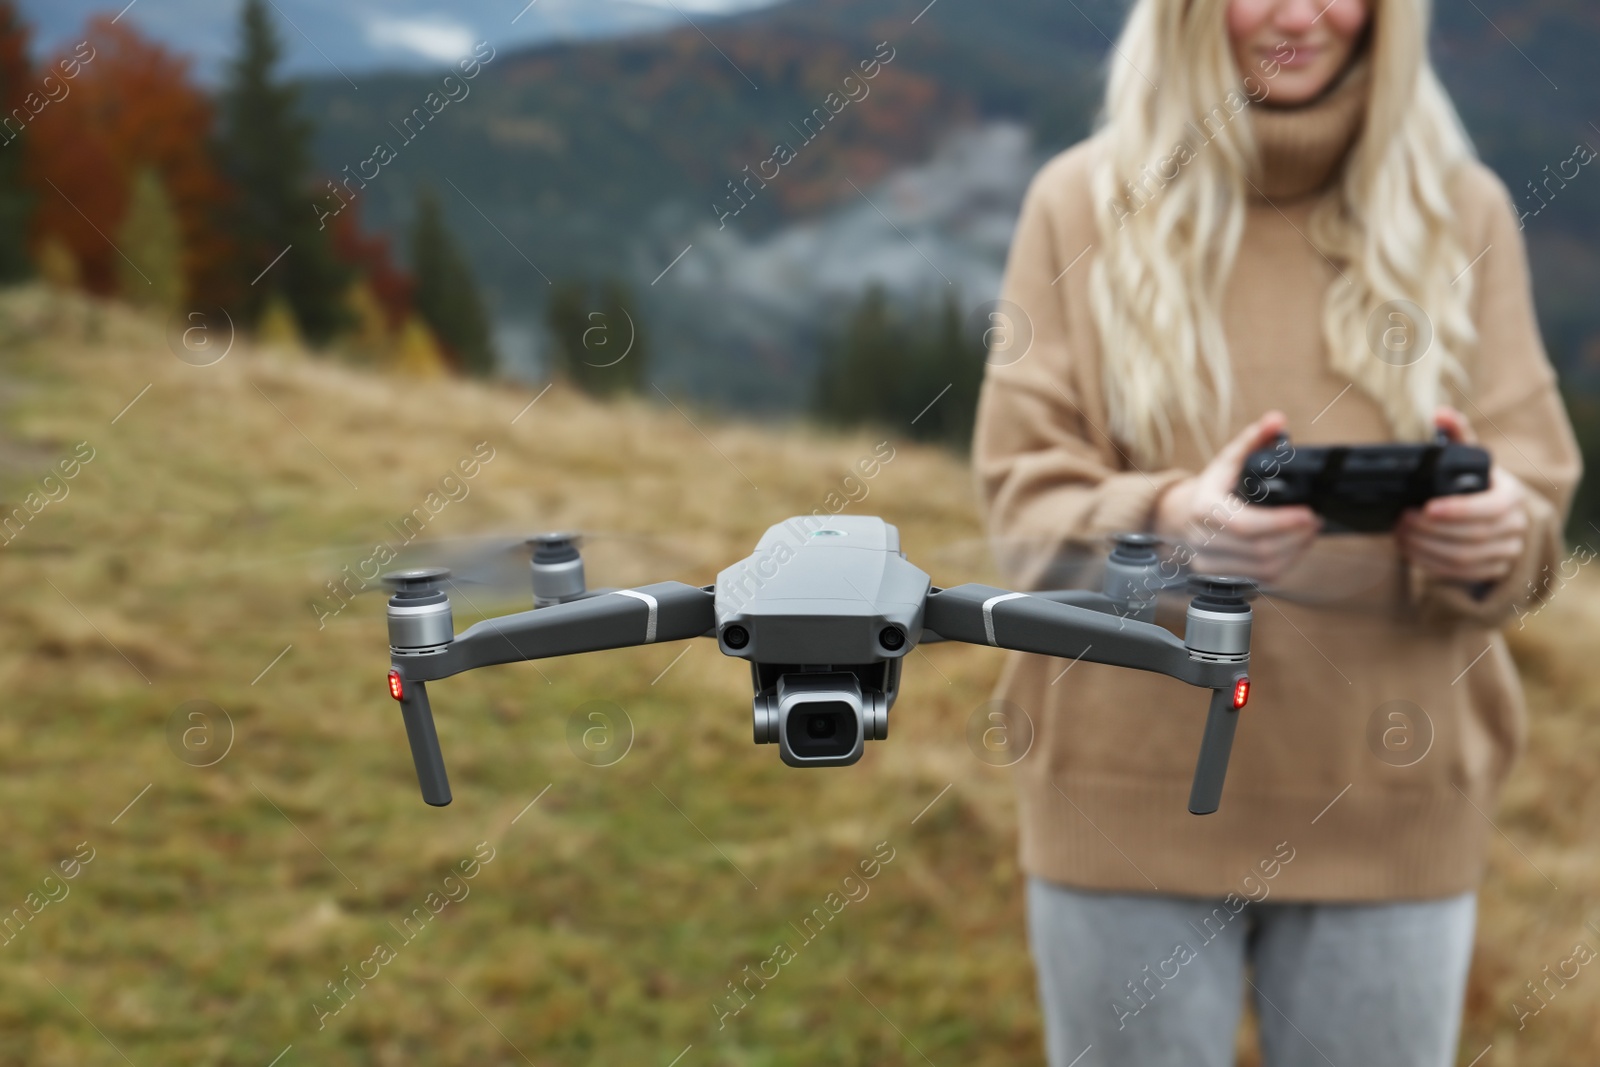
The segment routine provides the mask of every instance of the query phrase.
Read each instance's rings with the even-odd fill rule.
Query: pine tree
[[[912,427],[914,436],[927,440],[936,440],[962,451],[969,449],[975,420],[978,392],[982,382],[986,353],[981,342],[971,336],[964,326],[956,297],[947,293],[935,319],[927,343],[926,370],[921,376],[924,405],[929,404]]]
[[[978,390],[983,375],[983,348],[964,328],[957,298],[947,295],[934,316],[896,310],[882,285],[872,285],[848,316],[842,330],[824,343],[814,391],[813,412],[824,421],[847,426],[874,424],[922,440],[937,441],[963,451],[969,447]]]
[[[490,336],[489,321],[470,267],[447,228],[437,198],[431,189],[424,186],[419,192],[411,236],[411,267],[415,282],[413,301],[417,312],[439,340],[471,375],[488,376],[495,371],[497,363]]]
[[[153,169],[143,168],[133,178],[127,211],[118,235],[118,245],[127,258],[119,261],[119,293],[130,302],[166,313],[178,310],[184,298],[183,250],[178,218],[158,174]]]
[[[306,338],[322,345],[349,323],[343,300],[352,273],[334,258],[327,229],[319,227],[310,174],[311,124],[300,115],[297,88],[277,78],[281,47],[262,0],[245,0],[242,13],[240,52],[230,66],[220,101],[222,129],[217,152],[238,194],[226,224],[243,252],[242,266],[251,277],[285,253],[258,283],[247,286],[246,319],[254,322],[275,292],[288,301]]]
[[[23,156],[27,139],[11,130],[0,130],[0,284],[25,278],[31,271],[26,242],[33,199],[23,181]],[[28,33],[10,0],[0,0],[0,116],[9,115],[13,107],[20,106],[31,76],[31,65],[28,60]]]
[[[649,343],[640,313],[633,307],[630,293],[620,281],[609,279],[594,287],[579,281],[565,281],[556,287],[546,312],[546,327],[553,341],[557,367],[572,382],[590,395],[602,396],[641,391],[647,379],[649,364]]]
[[[886,290],[879,284],[873,284],[850,315],[841,334],[824,343],[813,408],[824,420],[843,425],[893,421],[893,413],[901,406],[895,398],[904,388],[911,340],[892,312]]]

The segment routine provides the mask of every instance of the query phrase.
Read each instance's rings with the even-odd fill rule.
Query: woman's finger
[[[1406,554],[1412,561],[1432,566],[1459,567],[1475,567],[1494,563],[1510,565],[1521,558],[1526,543],[1519,536],[1473,544],[1421,538],[1407,542]]]
[[[1410,516],[1402,522],[1399,532],[1456,541],[1477,541],[1493,539],[1527,531],[1528,524],[1525,515],[1518,509],[1513,509],[1505,513],[1488,518],[1468,521],[1434,521],[1420,515]]]
[[[1292,532],[1314,531],[1321,528],[1321,520],[1310,508],[1301,505],[1283,506],[1262,506],[1246,504],[1229,512],[1224,509],[1219,515],[1213,529],[1243,540],[1267,537]]]
[[[1305,551],[1315,538],[1315,530],[1285,534],[1271,538],[1247,541],[1218,538],[1196,553],[1193,569],[1221,573],[1249,573],[1253,576],[1262,569],[1281,570],[1292,564]]]
[[[1444,432],[1453,442],[1466,443],[1476,443],[1477,439],[1470,422],[1462,412],[1450,406],[1442,405],[1436,409],[1434,420],[1435,426]]]
[[[1520,553],[1527,540],[1518,532],[1510,532],[1487,538],[1474,540],[1463,540],[1413,531],[1402,539],[1402,544],[1409,549],[1445,554],[1464,559],[1499,552]]]
[[[1455,581],[1496,581],[1504,578],[1511,572],[1512,564],[1505,561],[1491,561],[1470,565],[1458,565],[1440,561],[1419,561],[1415,562],[1426,572],[1438,578]]]
[[[1491,517],[1517,509],[1520,502],[1519,496],[1514,492],[1492,488],[1478,493],[1435,497],[1418,510],[1418,514],[1428,519],[1440,521],[1466,521]]]
[[[1510,545],[1496,550],[1463,554],[1456,550],[1444,549],[1431,545],[1418,545],[1409,547],[1406,556],[1410,562],[1435,575],[1458,579],[1478,579],[1502,577],[1513,568],[1519,555]]]
[[[1205,478],[1221,495],[1232,492],[1239,479],[1245,460],[1250,453],[1270,443],[1286,428],[1287,418],[1281,411],[1269,410],[1222,446],[1205,469]]]
[[[1247,536],[1242,536],[1230,529],[1211,539],[1205,546],[1223,555],[1256,556],[1291,550],[1297,550],[1314,540],[1319,530],[1315,526],[1305,527],[1295,527]]]

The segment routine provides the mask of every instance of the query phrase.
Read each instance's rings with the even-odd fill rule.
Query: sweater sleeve
[[[1092,233],[1064,243],[1047,186],[1056,168],[1048,166],[1034,181],[1025,196],[1007,262],[997,323],[1013,331],[1002,348],[998,331],[994,333],[979,397],[972,452],[974,471],[984,523],[1005,580],[1017,589],[1038,589],[1065,581],[1054,568],[1069,545],[1100,545],[1109,533],[1150,529],[1156,496],[1188,473],[1179,469],[1139,470],[1106,433],[1102,402],[1078,384],[1099,378],[1071,345],[1063,271],[1088,271],[1088,260],[1074,265],[1073,258],[1088,251]]]
[[[1524,551],[1508,575],[1484,588],[1435,578],[1411,566],[1411,589],[1422,614],[1436,618],[1463,617],[1488,627],[1498,626],[1545,598],[1564,554],[1563,528],[1582,469],[1581,455],[1538,329],[1525,248],[1514,208],[1499,179],[1487,178],[1493,187],[1493,205],[1480,261],[1476,264],[1479,344],[1469,386],[1458,404],[1496,465],[1515,474],[1527,488],[1524,505],[1529,520]]]

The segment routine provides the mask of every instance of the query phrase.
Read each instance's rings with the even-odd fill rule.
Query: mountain
[[[318,125],[317,158],[329,174],[344,179],[366,225],[401,234],[421,183],[436,186],[485,286],[514,372],[540,376],[540,316],[553,283],[574,275],[617,275],[630,282],[654,334],[662,383],[729,406],[790,408],[808,385],[818,337],[837,327],[855,288],[876,276],[907,302],[926,302],[953,288],[969,310],[991,298],[1026,171],[1088,132],[1123,0],[798,0],[504,1],[473,0],[447,9],[413,0],[373,7],[276,0],[295,69],[310,75],[304,102]],[[1592,77],[1590,53],[1600,40],[1600,8],[1586,0],[1476,0],[1471,5],[1439,4],[1433,46],[1440,71],[1483,155],[1516,196],[1526,220],[1542,322],[1551,352],[1572,388],[1600,387],[1600,181],[1574,162],[1577,145],[1600,145],[1600,84]],[[167,0],[130,7],[126,17],[212,65],[231,48],[232,8]],[[427,63],[481,40],[478,76],[445,83],[446,68],[386,69]],[[27,7],[59,39],[78,19],[83,0],[28,0]],[[937,209],[906,197],[929,167],[955,183]],[[949,166],[972,143],[999,146],[992,165]],[[964,206],[982,202],[986,237],[974,242]],[[381,144],[393,160],[367,164]],[[332,196],[307,211],[332,210]]]
[[[1013,25],[961,11],[958,4],[790,3],[719,22],[706,37],[693,28],[620,40],[492,55],[461,98],[428,122],[404,123],[441,79],[393,75],[365,79],[358,94],[334,78],[311,83],[307,106],[319,119],[319,156],[332,173],[354,173],[378,142],[393,143],[396,159],[358,193],[364,219],[388,229],[401,226],[420,182],[440,187],[503,324],[535,323],[552,280],[571,275],[622,274],[645,296],[666,381],[706,398],[745,406],[790,407],[809,381],[815,338],[844,311],[839,276],[765,286],[742,268],[737,297],[707,284],[751,249],[776,258],[805,245],[802,232],[768,246],[780,229],[797,224],[833,233],[850,230],[894,288],[907,288],[895,264],[932,260],[969,305],[991,298],[1022,186],[1039,159],[1027,142],[1062,145],[1086,131],[1104,41],[1084,15],[1036,0],[1014,5],[1024,17]],[[1005,145],[999,209],[981,160],[964,169],[980,186],[951,193],[954,200],[986,199],[991,205],[988,239],[948,260],[916,253],[906,227],[941,230],[943,223],[879,187],[894,174],[954,153],[969,135]],[[1108,4],[1088,4],[1106,26],[1115,25]],[[779,142],[792,149],[792,159],[769,163]],[[827,297],[796,308],[798,289]],[[764,318],[766,304],[785,305],[783,315]],[[995,121],[1016,133],[982,132]],[[923,243],[945,244],[942,231]]]
[[[388,229],[401,225],[419,181],[438,185],[488,287],[497,317],[532,338],[549,281],[571,274],[621,273],[645,294],[645,313],[660,323],[661,373],[673,383],[725,404],[785,406],[807,379],[816,335],[837,321],[846,287],[876,274],[909,300],[930,296],[928,263],[965,282],[960,298],[970,307],[991,298],[1006,241],[966,247],[945,257],[915,254],[944,241],[897,211],[892,176],[960,151],[956,143],[997,123],[1024,131],[1032,147],[1020,165],[1011,134],[995,167],[1027,169],[1087,133],[1122,5],[1112,0],[1001,0],[980,6],[953,0],[799,0],[707,24],[618,39],[495,53],[462,101],[451,104],[361,193],[365,218]],[[1600,96],[1587,53],[1600,38],[1600,9],[1572,0],[1525,4],[1486,2],[1440,9],[1434,45],[1439,67],[1486,159],[1530,209],[1539,207],[1530,184],[1571,156],[1576,143],[1600,138],[1585,116],[1600,115]],[[1576,382],[1600,372],[1600,315],[1589,296],[1600,283],[1600,185],[1584,173],[1527,222],[1542,313],[1551,351]],[[320,124],[319,156],[330,172],[358,163],[440,84],[440,74],[364,78],[358,93],[334,77],[313,81],[307,99]],[[999,214],[1013,216],[1023,183],[1007,176]],[[823,126],[829,92],[847,93],[859,94]],[[794,148],[794,159],[778,168],[767,162],[780,141]],[[844,80],[880,55],[874,79]],[[786,254],[799,271],[775,269]],[[805,264],[833,264],[809,276]]]

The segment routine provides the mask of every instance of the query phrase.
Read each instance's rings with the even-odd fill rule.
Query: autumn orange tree
[[[135,176],[146,170],[157,178],[177,217],[185,293],[192,303],[228,303],[237,298],[239,286],[228,235],[215,225],[229,192],[209,150],[213,113],[208,97],[190,80],[189,61],[140,36],[128,23],[116,24],[102,15],[90,21],[87,36],[93,57],[82,63],[67,95],[39,115],[28,127],[27,175],[36,200],[31,229],[36,242],[52,236],[64,242],[77,261],[83,286],[99,294],[114,294],[119,276],[136,278],[142,266],[126,259],[113,242],[128,209]]]
[[[28,31],[9,0],[0,0],[0,103],[21,108],[15,128],[0,132],[0,283],[27,275],[31,259],[52,266],[46,273],[57,282],[156,308],[222,305],[251,325],[270,304],[291,318],[291,331],[321,345],[355,323],[345,309],[353,281],[375,307],[385,345],[400,335],[413,315],[414,280],[396,262],[387,237],[363,234],[354,208],[341,212],[324,231],[313,224],[309,121],[300,113],[295,87],[277,76],[278,46],[263,3],[245,4],[244,33],[229,83],[215,104],[191,79],[190,61],[104,15],[90,20],[80,46],[35,68],[28,63]],[[251,283],[284,244],[295,250],[260,287]],[[44,73],[55,74],[47,102],[37,92]]]

